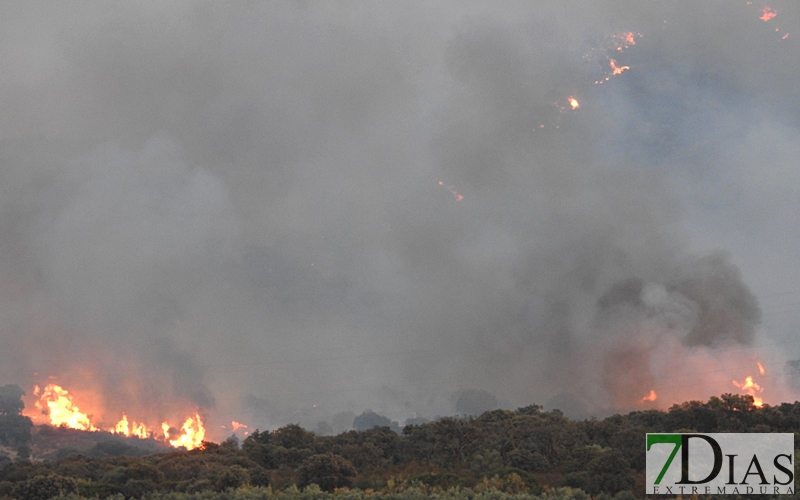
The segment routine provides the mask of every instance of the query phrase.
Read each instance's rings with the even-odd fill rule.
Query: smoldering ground
[[[790,252],[798,229],[769,222],[775,203],[789,217],[797,214],[796,202],[779,196],[799,175],[791,167],[797,133],[796,42],[797,8],[775,4],[778,16],[767,24],[747,5],[619,2],[475,4],[443,2],[368,4],[319,2],[51,4],[27,2],[3,5],[0,218],[0,379],[28,388],[51,374],[66,385],[90,384],[104,394],[108,413],[131,404],[162,415],[179,406],[201,406],[219,423],[235,419],[260,427],[328,419],[336,413],[370,408],[393,418],[453,413],[453,394],[462,389],[486,390],[510,407],[568,394],[588,410],[635,407],[648,390],[676,385],[659,354],[667,350],[709,364],[732,346],[757,344],[758,336],[783,334],[758,331],[762,315],[754,292],[791,287]],[[699,398],[734,390],[726,373],[724,387],[715,381],[672,392]],[[609,35],[637,32],[636,44],[616,53]],[[629,69],[598,86],[612,55]],[[773,143],[764,166],[753,164],[766,136]],[[562,109],[570,95],[581,101],[578,110]]]

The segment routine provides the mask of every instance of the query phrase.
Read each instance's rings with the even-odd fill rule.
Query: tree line
[[[493,410],[471,418],[447,417],[421,424],[404,426],[399,434],[387,426],[321,437],[293,423],[273,431],[255,431],[240,444],[234,437],[220,444],[207,442],[200,449],[128,457],[125,447],[118,447],[119,456],[93,457],[80,454],[39,462],[19,457],[0,468],[0,498],[39,499],[72,494],[84,498],[196,498],[213,491],[219,494],[282,495],[311,490],[317,497],[354,491],[363,496],[380,495],[403,499],[404,494],[427,495],[462,491],[472,497],[487,491],[528,498],[564,495],[570,498],[631,498],[643,496],[645,476],[645,432],[800,432],[800,402],[755,407],[751,396],[726,394],[704,401],[689,401],[664,410],[637,411],[602,419],[570,420],[557,410],[545,411],[537,404],[512,410]],[[0,443],[13,440],[0,430]]]

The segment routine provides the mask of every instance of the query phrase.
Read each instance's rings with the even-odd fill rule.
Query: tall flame
[[[129,424],[127,415],[123,414],[122,419],[116,424],[114,428],[109,429],[109,432],[125,435],[127,437],[135,436],[144,439],[150,437],[153,433],[147,428],[146,424],[140,422],[138,423],[135,421]]]
[[[169,440],[170,432],[169,426],[166,422],[162,424],[162,430],[164,430],[165,436],[170,444],[175,447],[184,447],[190,450],[200,447],[205,436],[205,429],[199,414],[196,412],[194,417],[189,417],[184,423],[177,438]]]
[[[33,393],[40,398],[34,403],[48,418],[50,425],[61,426],[84,431],[100,431],[99,427],[93,423],[91,415],[81,412],[68,391],[59,385],[51,383],[41,389],[35,385]],[[163,438],[154,431],[148,428],[144,422],[130,421],[127,414],[123,413],[122,417],[113,427],[106,429],[112,433],[119,434],[129,437],[135,436],[144,439],[148,438],[161,439],[175,447],[184,447],[190,450],[201,446],[205,435],[205,428],[199,413],[195,412],[195,416],[187,418],[179,430],[174,429],[166,422],[162,423]]]
[[[737,382],[736,380],[732,381],[732,384],[753,397],[755,407],[761,407],[763,404],[763,399],[756,395],[764,390],[759,384],[754,381],[752,376],[747,376],[744,382]]]
[[[88,431],[96,431],[97,429],[91,422],[89,415],[80,411],[79,407],[73,403],[72,397],[69,393],[61,387],[55,384],[49,384],[40,392],[39,387],[35,386],[34,394],[41,397],[35,404],[37,408],[41,409],[44,414],[48,415],[51,425],[68,427],[70,428]]]

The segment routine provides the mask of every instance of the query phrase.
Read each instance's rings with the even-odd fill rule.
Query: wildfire
[[[72,398],[66,390],[59,386],[54,384],[49,384],[42,390],[35,385],[33,394],[40,397],[35,405],[45,414],[49,416],[50,424],[54,426],[63,426],[75,429],[90,431],[94,431],[99,430],[90,422],[90,417],[86,414],[81,412],[78,406],[74,404]]]
[[[234,432],[235,432],[240,429],[244,429],[248,428],[248,426],[239,422],[235,421],[232,421],[232,427]]]
[[[124,413],[122,419],[118,422],[114,428],[109,429],[109,432],[125,435],[127,437],[135,436],[144,439],[148,438],[152,433],[146,426],[144,423],[138,423],[134,421],[130,426],[126,415]]]
[[[744,382],[737,382],[736,380],[732,381],[733,385],[750,395],[753,396],[755,406],[760,408],[763,404],[763,399],[756,395],[764,390],[759,384],[754,381],[752,376],[747,376]]]
[[[49,425],[58,426],[87,431],[100,431],[99,427],[93,423],[91,415],[81,412],[79,407],[74,403],[73,398],[65,388],[52,383],[41,389],[35,385],[33,394],[39,397],[35,404],[49,420]],[[123,414],[121,420],[112,427],[107,429],[111,433],[119,434],[129,437],[135,436],[144,439],[148,438],[161,439],[175,447],[184,447],[190,450],[200,446],[205,436],[205,429],[201,418],[196,411],[194,416],[187,418],[179,431],[173,428],[166,422],[162,423],[163,438],[144,423],[135,421],[129,421],[127,414]]]
[[[176,439],[169,439],[173,434],[172,430],[166,422],[162,423],[162,429],[166,440],[174,447],[184,447],[189,450],[194,449],[202,445],[202,442],[205,436],[205,429],[199,414],[196,413],[194,417],[189,417],[182,426]]]
[[[760,362],[757,362],[757,364],[759,371],[760,375],[765,375],[765,370],[763,366]]]
[[[575,97],[571,96],[567,99],[570,105],[572,110],[577,110],[580,106],[578,101]]]
[[[655,391],[651,389],[648,395],[647,395],[640,399],[640,402],[656,401],[657,399],[657,395]]]
[[[777,11],[772,10],[770,7],[766,6],[762,8],[762,15],[758,18],[765,22],[769,21],[777,16]]]

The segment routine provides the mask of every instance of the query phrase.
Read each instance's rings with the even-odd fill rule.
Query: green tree
[[[31,440],[31,429],[33,425],[31,419],[20,414],[25,407],[21,398],[26,393],[15,385],[5,385],[0,388],[0,444],[17,447],[18,451],[25,455],[26,446]]]
[[[322,490],[331,492],[336,488],[351,487],[353,483],[353,479],[357,473],[355,469],[350,462],[343,457],[331,453],[313,455],[305,459],[297,471],[298,486],[302,488],[312,484],[317,484]]]
[[[21,398],[25,395],[24,391],[16,385],[5,385],[0,387],[0,416],[7,416],[20,415],[24,407],[24,403]]]
[[[12,490],[12,497],[18,500],[45,500],[59,496],[64,496],[77,491],[76,483],[73,479],[53,474],[43,476],[37,476],[16,485]]]

